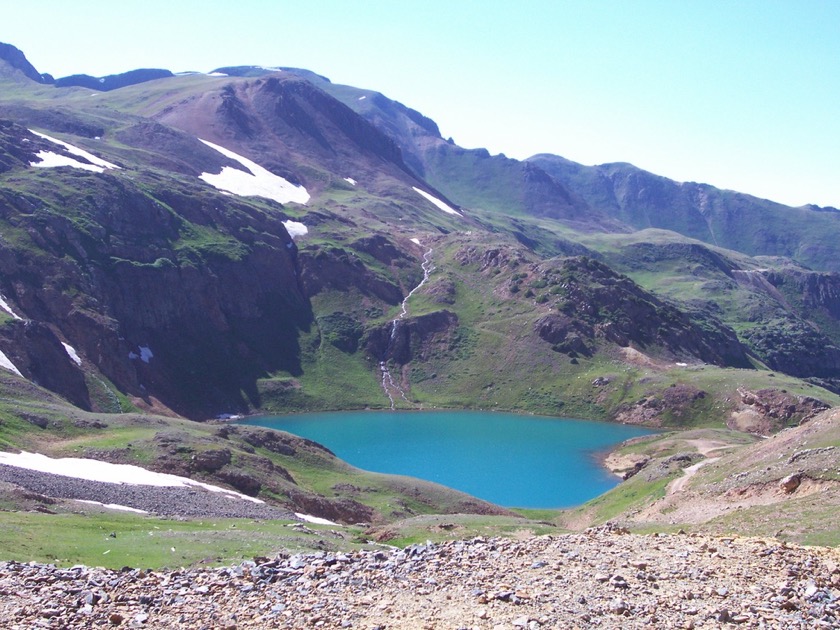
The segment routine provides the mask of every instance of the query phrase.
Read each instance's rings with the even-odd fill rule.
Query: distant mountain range
[[[806,397],[831,401],[840,387],[840,213],[834,208],[791,207],[703,184],[674,182],[626,164],[585,166],[545,153],[522,161],[456,146],[428,117],[379,93],[333,83],[312,71],[290,68],[227,67],[205,74],[142,69],[102,78],[79,75],[57,79],[38,72],[14,46],[0,44],[0,352],[1,376],[7,387],[43,386],[82,408],[108,411],[149,410],[201,419],[221,414],[372,407],[481,407],[657,423],[729,422],[745,405],[740,389],[784,388],[794,410]]]

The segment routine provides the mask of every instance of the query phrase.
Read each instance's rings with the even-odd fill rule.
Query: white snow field
[[[459,216],[463,216],[461,213],[451,207],[447,204],[428,193],[416,187],[412,187],[414,191],[415,191],[429,201],[439,209],[446,213]]]
[[[19,376],[23,377],[22,373],[18,369],[4,353],[0,350],[0,367],[4,368],[18,375]]]
[[[261,500],[220,487],[169,474],[153,472],[137,466],[125,464],[114,464],[97,460],[78,458],[51,458],[41,454],[24,452],[18,453],[0,452],[0,464],[85,480],[119,484],[145,485],[163,487],[198,486],[210,491],[222,493],[230,497],[263,504]]]
[[[291,202],[305,205],[310,200],[310,195],[303,186],[296,186],[285,179],[272,173],[254,162],[225,148],[199,138],[201,142],[229,158],[238,162],[248,170],[248,173],[228,166],[223,167],[219,174],[203,173],[198,177],[218,189],[240,196],[255,196],[270,199],[282,204]]]
[[[308,229],[306,225],[300,222],[295,221],[291,220],[287,220],[282,222],[286,228],[289,234],[293,239],[297,237],[306,235],[308,233]]]
[[[61,342],[65,350],[68,355],[77,365],[81,365],[82,361],[76,350],[70,345],[64,342]]]
[[[68,156],[57,154],[53,152],[41,150],[36,156],[41,161],[29,163],[32,167],[47,168],[67,166],[100,173],[107,169],[120,169],[120,167],[75,146],[42,133],[29,129],[31,133],[60,146],[64,147],[68,152],[79,157],[86,159],[90,164],[78,161]]]

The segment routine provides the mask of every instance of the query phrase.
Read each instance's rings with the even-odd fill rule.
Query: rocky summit
[[[633,535],[607,527],[572,535],[549,536],[519,540],[474,538],[470,540],[350,553],[320,553],[259,558],[224,568],[159,571],[126,568],[120,571],[11,562],[0,563],[0,614],[9,629],[84,627],[211,628],[477,628],[488,629],[593,628],[840,628],[840,551],[791,546],[772,539],[719,538],[693,535]]]

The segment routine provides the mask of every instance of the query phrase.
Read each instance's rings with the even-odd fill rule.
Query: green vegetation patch
[[[204,565],[220,566],[259,556],[269,556],[281,550],[350,549],[357,547],[352,541],[358,534],[358,530],[351,528],[330,528],[315,525],[297,526],[287,521],[255,521],[243,519],[172,520],[92,510],[89,514],[53,514],[0,512],[0,558],[25,562],[33,561],[52,563],[62,566],[81,564],[116,569],[125,566],[154,569]]]

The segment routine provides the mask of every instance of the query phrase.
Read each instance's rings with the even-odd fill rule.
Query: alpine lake
[[[320,443],[351,465],[369,471],[410,476],[442,484],[505,507],[536,508],[559,508],[580,505],[616,486],[620,479],[601,466],[601,455],[624,440],[654,433],[646,428],[600,422],[477,411],[354,411],[295,415],[250,417],[239,423],[282,430]]]

